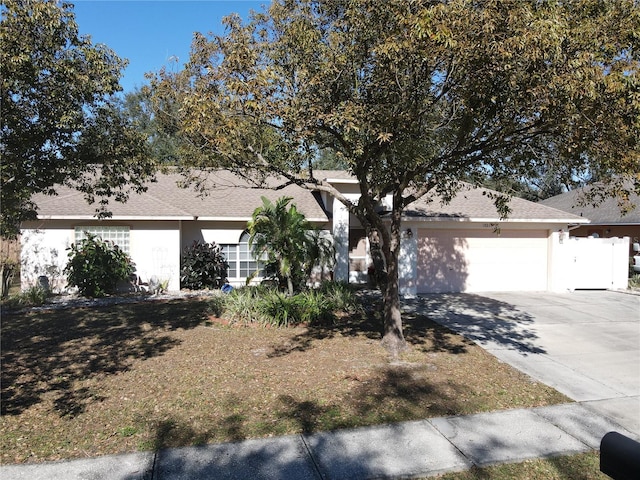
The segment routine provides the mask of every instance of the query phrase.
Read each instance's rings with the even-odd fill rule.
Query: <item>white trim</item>
[[[192,220],[196,220],[198,217],[186,216],[142,216],[120,215],[100,218],[95,215],[38,215],[37,220],[79,220],[102,221],[173,221]]]
[[[331,178],[327,178],[323,180],[329,183],[333,183],[352,184],[359,184],[359,181],[356,179],[347,179]]]
[[[624,227],[630,226],[635,227],[640,226],[639,222],[622,223],[614,222],[607,222],[603,221],[601,222],[591,222],[590,221],[589,226],[601,226],[616,227],[621,226],[619,227],[626,226]]]
[[[199,216],[195,216],[197,217],[189,218],[198,221],[223,221],[232,222],[237,221],[248,222],[253,217],[215,217]],[[306,220],[310,222],[321,223],[327,223],[329,219],[323,218],[306,218]]]
[[[198,221],[231,221],[229,222],[238,221],[247,222],[252,218],[250,217],[221,217],[197,216],[192,219]]]
[[[423,216],[418,215],[414,216],[402,216],[402,222],[442,222],[475,223],[494,223],[498,224],[507,223],[557,224],[590,224],[589,219],[534,219],[515,219],[511,218],[501,219],[497,218],[469,217],[441,216],[437,217]]]

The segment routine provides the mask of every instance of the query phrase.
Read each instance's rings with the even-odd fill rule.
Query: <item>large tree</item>
[[[434,191],[447,201],[459,190],[462,180],[479,184],[487,178],[528,177],[553,164],[563,180],[589,173],[621,185],[623,176],[638,173],[640,127],[640,96],[638,72],[638,48],[640,40],[640,8],[634,0],[550,2],[534,0],[274,0],[266,13],[254,13],[246,24],[237,15],[226,18],[227,34],[220,36],[195,35],[189,64],[179,73],[160,72],[153,83],[158,102],[175,101],[181,106],[170,118],[194,148],[185,166],[189,168],[229,168],[257,182],[267,174],[278,174],[283,181],[329,192],[360,220],[370,238],[374,260],[387,279],[381,277],[384,302],[384,343],[394,352],[404,347],[398,290],[398,263],[402,213],[414,201]],[[314,175],[313,165],[319,150],[332,150],[359,182],[362,195],[354,202]],[[382,216],[376,206],[389,194],[393,200],[392,212]],[[508,215],[506,198],[495,198],[501,214]]]
[[[159,126],[159,121],[155,113],[152,101],[151,90],[145,86],[130,92],[126,93],[122,99],[118,99],[116,103],[121,112],[123,117],[147,139],[151,156],[161,165],[165,166],[178,164],[182,153],[181,140],[175,127],[169,128],[166,122],[163,126]],[[170,111],[178,107],[174,105],[163,105],[163,111]]]
[[[94,45],[88,36],[80,36],[71,5],[52,0],[4,0],[0,27],[1,127],[0,153],[1,157],[1,235],[14,236],[18,233],[21,221],[36,218],[36,208],[31,199],[35,193],[55,194],[55,184],[69,184],[84,192],[89,201],[102,197],[97,210],[104,212],[109,196],[124,202],[130,190],[142,191],[146,181],[152,177],[153,169],[145,136],[133,128],[113,100],[113,95],[121,90],[119,79],[126,62],[104,45]]]

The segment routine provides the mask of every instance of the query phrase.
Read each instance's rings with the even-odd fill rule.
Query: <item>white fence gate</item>
[[[556,264],[562,271],[557,280],[562,279],[561,283],[564,288],[573,289],[626,289],[628,285],[629,251],[629,238],[600,238],[572,237],[560,240],[557,249]],[[556,274],[560,273],[556,267]],[[558,288],[559,283],[554,282]]]

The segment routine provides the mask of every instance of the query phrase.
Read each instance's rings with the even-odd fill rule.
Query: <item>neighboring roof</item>
[[[607,198],[597,206],[589,205],[579,206],[580,197],[584,194],[584,189],[576,189],[541,201],[540,204],[568,212],[590,220],[591,224],[600,225],[618,224],[622,225],[635,224],[640,224],[640,196],[636,195],[630,195],[630,202],[637,207],[626,214],[621,213],[617,198]]]
[[[207,189],[207,195],[200,195],[192,188],[180,188],[177,183],[185,180],[180,173],[158,174],[156,183],[150,183],[147,192],[140,194],[131,194],[126,204],[110,200],[108,208],[113,219],[164,220],[195,220],[246,221],[250,219],[255,209],[262,205],[261,195],[273,201],[283,196],[290,196],[297,207],[311,222],[326,222],[328,218],[317,195],[313,192],[292,185],[276,190],[254,188],[247,182],[227,171],[219,171],[208,174],[206,181],[211,187]],[[87,219],[94,218],[96,205],[91,205],[86,202],[82,193],[67,187],[59,186],[55,196],[37,195],[32,199],[38,207],[38,219]]]
[[[440,197],[434,194],[423,197],[410,206],[404,214],[408,217],[434,221],[443,220],[451,220],[499,223],[508,222],[533,222],[573,224],[584,223],[589,223],[587,219],[553,208],[516,197],[512,197],[508,204],[511,211],[506,219],[501,219],[493,200],[489,195],[499,193],[492,190],[481,188],[477,188],[467,185],[447,204],[443,205]]]

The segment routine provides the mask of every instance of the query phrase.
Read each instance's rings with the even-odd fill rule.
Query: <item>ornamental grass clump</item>
[[[353,287],[350,286],[348,282],[340,281],[328,281],[322,283],[317,291],[331,304],[331,308],[335,311],[341,311],[347,313],[358,313],[361,309],[361,304],[354,293]]]
[[[257,286],[251,286],[233,290],[230,294],[223,297],[223,307],[219,307],[221,311],[220,316],[224,316],[233,322],[256,323],[277,327],[288,327],[302,324],[311,325],[330,323],[335,320],[337,311],[357,311],[357,300],[349,290],[338,286],[335,290],[330,287],[319,290],[307,290],[292,296],[273,287]]]
[[[265,324],[277,327],[285,327],[303,324],[311,325],[333,320],[334,316],[330,302],[325,299],[322,294],[314,291],[306,291],[293,296],[290,296],[282,292],[273,289],[270,293],[260,298],[258,306]]]
[[[265,287],[249,286],[235,289],[224,297],[224,311],[223,315],[229,320],[233,322],[252,323],[263,323],[262,313],[259,306],[260,300],[269,290]]]
[[[47,290],[39,286],[33,286],[14,295],[12,295],[7,298],[2,299],[2,307],[10,309],[39,306],[43,305],[46,301],[50,294]]]

